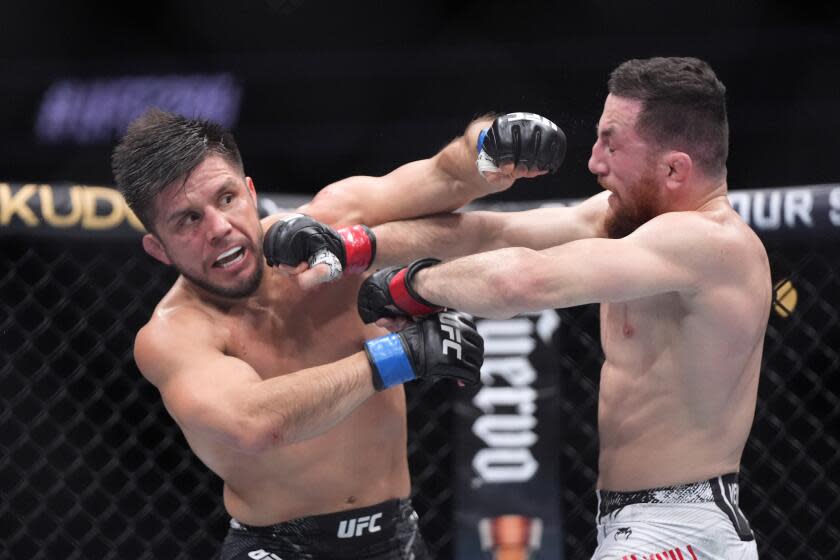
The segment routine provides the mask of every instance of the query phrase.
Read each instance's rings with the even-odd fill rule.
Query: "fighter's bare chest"
[[[602,344],[605,352],[615,348],[622,348],[627,346],[642,347],[659,339],[670,330],[677,327],[685,312],[677,294],[663,294],[627,302],[602,304],[600,310]]]
[[[315,312],[305,313],[280,313],[266,312],[240,320],[229,322],[223,330],[225,334],[225,353],[242,360],[252,366],[262,378],[274,377],[341,359],[361,349],[364,336],[359,318],[345,309],[328,314]]]

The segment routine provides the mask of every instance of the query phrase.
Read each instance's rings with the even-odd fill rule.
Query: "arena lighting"
[[[233,74],[214,74],[154,75],[78,79],[70,78],[54,81],[43,95],[35,126],[35,135],[40,142],[52,144],[66,142],[84,145],[109,142],[123,134],[128,124],[150,106],[192,117],[199,117],[219,122],[229,129],[235,126],[239,113],[242,89]]]

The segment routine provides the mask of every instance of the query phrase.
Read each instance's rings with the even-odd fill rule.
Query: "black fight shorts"
[[[293,520],[269,526],[250,526],[231,519],[230,528],[222,546],[220,560],[431,560],[418,528],[418,517],[408,499],[394,499],[372,506],[335,513],[312,516]]]

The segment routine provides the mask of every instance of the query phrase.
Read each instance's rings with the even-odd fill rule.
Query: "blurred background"
[[[0,176],[13,181],[73,181],[88,184],[111,184],[109,153],[125,125],[146,104],[153,103],[222,120],[235,131],[249,172],[260,190],[308,194],[331,182],[353,174],[384,174],[398,164],[431,155],[478,113],[524,110],[542,113],[556,121],[569,135],[570,153],[559,175],[500,196],[512,198],[546,198],[593,193],[598,188],[585,168],[610,71],[624,59],[664,55],[691,55],[709,61],[727,87],[731,130],[730,187],[751,188],[837,181],[840,146],[840,10],[835,3],[810,3],[708,0],[701,3],[608,1],[418,2],[291,0],[114,3],[33,1],[3,2],[0,41],[0,127]]]
[[[256,188],[282,203],[288,195],[310,196],[333,181],[356,174],[382,175],[402,163],[433,155],[474,117],[487,112],[534,111],[549,117],[565,130],[570,145],[565,164],[556,175],[525,182],[490,198],[500,208],[524,207],[538,200],[583,197],[599,190],[586,167],[611,69],[628,58],[693,55],[709,61],[727,87],[730,124],[729,184],[767,245],[778,298],[770,318],[754,429],[744,455],[741,501],[756,532],[762,558],[840,558],[840,262],[840,9],[837,4],[717,1],[417,2],[290,0],[114,3],[0,0],[0,511],[0,558],[210,558],[216,553],[228,521],[219,499],[222,484],[191,453],[152,386],[140,377],[132,357],[133,337],[176,275],[144,254],[131,227],[119,235],[88,215],[118,210],[102,203],[102,191],[88,188],[83,211],[76,185],[112,185],[109,154],[128,122],[150,105],[222,122],[233,130]],[[531,352],[521,357],[537,372],[537,442],[531,450],[542,467],[530,484],[477,488],[471,461],[483,446],[471,430],[480,413],[471,400],[425,384],[409,384],[409,456],[420,525],[437,559],[491,558],[479,539],[486,518],[514,510],[543,519],[543,538],[530,558],[588,558],[595,545],[596,402],[601,356],[594,305],[516,319]],[[53,220],[27,223],[24,202],[52,208]]]

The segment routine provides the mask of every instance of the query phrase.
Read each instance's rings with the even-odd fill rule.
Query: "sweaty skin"
[[[223,480],[226,511],[246,525],[267,525],[305,516],[357,508],[410,494],[406,450],[406,407],[402,385],[378,393],[373,389],[371,368],[362,349],[364,341],[388,333],[376,327],[363,325],[355,307],[361,277],[349,277],[306,293],[301,289],[300,272],[266,266],[262,253],[262,233],[279,214],[259,222],[254,184],[218,156],[210,155],[184,178],[169,185],[155,200],[155,231],[143,237],[145,251],[165,264],[177,266],[181,275],[136,337],[135,359],[143,375],[159,389],[165,405],[199,458]],[[476,172],[474,148],[479,130],[489,121],[475,121],[465,134],[432,158],[408,164],[381,178],[354,177],[326,187],[302,211],[337,227],[453,210],[478,196],[509,187],[519,175],[500,173],[486,180]]]
[[[359,352],[365,340],[382,334],[382,330],[363,326],[356,314],[354,300],[359,278],[352,278],[329,285],[305,297],[293,279],[265,265],[259,251],[261,235],[249,191],[220,158],[210,157],[195,170],[184,185],[171,185],[161,197],[168,209],[193,208],[202,214],[201,225],[181,225],[166,233],[176,236],[166,257],[182,263],[183,272],[228,286],[251,274],[256,267],[263,267],[262,282],[254,295],[240,300],[216,297],[181,276],[156,308],[151,320],[139,333],[134,354],[142,372],[159,388],[166,405],[198,457],[225,481],[224,498],[228,513],[247,524],[264,525],[298,517],[368,505],[409,494],[404,397],[402,386],[375,394],[366,360]],[[336,369],[358,370],[353,389],[336,376],[324,375],[320,385],[306,391],[299,376],[317,373],[305,370],[344,359]],[[217,256],[233,246],[246,246],[245,257],[227,269],[211,266]],[[291,408],[318,407],[324,416],[306,412],[296,425],[290,425]],[[218,185],[228,185],[233,197],[226,207],[217,201]],[[203,259],[188,261],[189,255],[204,253]]]
[[[196,455],[225,481],[224,499],[227,512],[246,524],[265,525],[316,513],[331,512],[377,503],[395,497],[409,496],[409,482],[406,455],[405,399],[402,386],[374,394],[365,357],[357,355],[365,340],[384,334],[380,329],[361,326],[353,303],[359,280],[345,280],[321,289],[317,297],[303,298],[294,281],[268,269],[258,299],[235,309],[210,305],[181,279],[158,306],[150,323],[145,328],[159,331],[155,336],[184,337],[183,359],[200,361],[210,351],[241,360],[253,368],[253,376],[240,380],[243,384],[275,378],[352,356],[362,359],[343,367],[359,369],[363,403],[320,435],[282,446],[278,428],[276,446],[269,442],[255,448],[242,449],[217,433],[187,420],[181,421],[175,380],[160,380],[163,397]],[[136,356],[144,371],[153,371],[142,350]],[[297,386],[291,381],[278,390],[294,394]],[[324,383],[324,394],[338,389],[331,383]],[[208,376],[207,383],[226,383]]]
[[[522,312],[600,302],[601,338],[605,359],[601,374],[599,401],[600,463],[599,488],[614,490],[634,490],[702,480],[739,469],[740,459],[754,415],[763,339],[770,307],[770,283],[767,257],[760,242],[723,197],[714,199],[700,211],[667,213],[655,218],[624,239],[583,239],[541,251],[520,248],[503,249],[460,259],[421,271],[415,278],[415,290],[427,300],[485,317],[504,318]]]
[[[641,103],[609,95],[606,101],[589,167],[606,190],[575,207],[542,209],[518,213],[482,212],[386,224],[375,228],[380,248],[377,267],[431,254],[445,259],[488,250],[422,270],[415,276],[413,287],[424,300],[484,317],[504,318],[524,312],[599,302],[604,363],[601,373],[598,415],[600,443],[599,489],[627,491],[698,481],[737,471],[754,415],[764,335],[770,310],[771,284],[767,255],[761,242],[728,203],[725,178],[708,178],[697,170],[683,152],[667,151],[653,155],[634,127]],[[629,235],[607,240],[607,224],[616,223],[615,216],[643,216],[654,215]]]
[[[722,251],[732,251],[726,264],[716,271],[706,267],[694,277],[698,288],[688,291],[675,291],[626,300],[620,296],[600,307],[601,339],[605,360],[601,372],[598,417],[600,439],[599,488],[615,490],[633,490],[696,481],[739,470],[741,457],[754,416],[764,333],[770,305],[769,270],[762,246],[727,203],[720,203],[695,218],[709,221],[709,231],[722,230],[730,237],[715,244]],[[705,282],[701,275],[709,275],[720,273],[714,281]],[[691,251],[691,244],[685,243],[681,250]],[[674,227],[687,220],[674,220]]]

